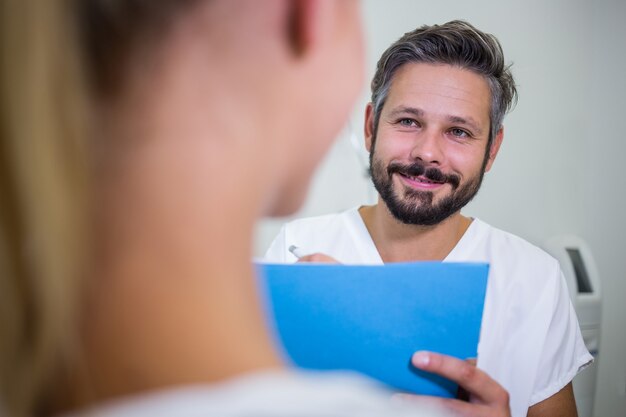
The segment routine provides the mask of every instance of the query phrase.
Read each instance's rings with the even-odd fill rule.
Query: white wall
[[[477,1],[469,2],[442,0],[435,2],[420,2],[413,0],[370,0],[364,2],[364,19],[368,43],[367,78],[371,79],[376,61],[385,48],[405,32],[423,24],[441,23],[454,19],[464,19],[499,38],[519,85],[520,103],[505,120],[505,140],[493,170],[486,176],[482,191],[464,212],[539,244],[552,235],[568,232],[580,235],[589,242],[600,271],[604,293],[603,322],[595,413],[596,417],[626,416],[626,267],[624,211],[626,207],[626,136],[626,77],[626,4],[625,0]],[[307,203],[297,217],[326,213],[373,201],[374,193],[363,173],[366,156],[353,148],[347,134],[343,134],[323,164],[315,179]],[[261,255],[285,219],[264,221],[259,225],[256,252]],[[357,137],[362,141],[362,111],[370,92],[365,86],[352,120]]]
[[[626,416],[626,255],[624,239],[626,232],[624,221],[626,202],[626,178],[625,174],[626,142],[623,127],[626,122],[626,49],[626,3],[622,0],[602,0],[586,7],[586,23],[591,26],[585,30],[589,35],[588,49],[580,52],[587,58],[590,76],[586,81],[585,119],[585,147],[580,163],[580,171],[584,173],[583,192],[576,196],[583,208],[582,233],[593,249],[603,282],[603,294],[604,300],[601,354],[595,411],[597,417]]]

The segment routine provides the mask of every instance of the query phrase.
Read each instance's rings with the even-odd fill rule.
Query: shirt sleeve
[[[289,255],[295,259],[291,253],[287,251],[286,225],[283,225],[280,230],[278,234],[274,239],[267,250],[264,256],[263,261],[270,263],[289,263],[294,261],[290,259]]]
[[[575,312],[571,302],[563,274],[555,260],[554,276],[555,284],[552,311],[541,355],[533,393],[530,399],[530,406],[538,403],[554,395],[574,379],[574,376],[592,362],[593,358],[586,349]]]

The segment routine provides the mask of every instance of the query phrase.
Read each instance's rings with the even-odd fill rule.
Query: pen
[[[295,245],[291,245],[288,249],[294,256],[298,258],[299,259],[306,255],[296,246]]]

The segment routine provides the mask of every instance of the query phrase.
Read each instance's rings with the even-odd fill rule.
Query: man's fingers
[[[460,385],[458,385],[458,389],[456,398],[463,401],[468,402],[469,402],[471,398],[469,393],[465,388]],[[474,358],[466,358],[465,361],[470,364],[474,366],[476,366],[477,362],[478,361]]]
[[[509,398],[506,390],[484,372],[471,363],[450,356],[429,352],[420,351],[414,354],[412,358],[413,365],[420,369],[440,375],[457,383],[472,395],[473,399],[481,403],[490,403],[505,404],[508,408]]]
[[[331,263],[338,264],[339,262],[335,259],[327,255],[319,253],[314,253],[316,254],[312,254],[300,257],[297,262],[298,263]]]

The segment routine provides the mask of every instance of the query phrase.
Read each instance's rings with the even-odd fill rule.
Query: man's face
[[[479,189],[484,172],[490,168],[501,139],[500,133],[491,152],[486,153],[490,126],[490,90],[485,78],[470,71],[449,65],[417,64],[405,64],[395,73],[387,99],[381,113],[377,132],[373,132],[373,114],[369,106],[366,117],[366,142],[370,155],[370,164],[374,185],[393,216],[405,224],[432,225],[439,223],[458,211],[472,199]]]

